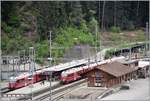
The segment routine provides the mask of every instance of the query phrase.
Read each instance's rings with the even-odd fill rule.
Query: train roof
[[[87,62],[87,59],[84,59],[80,60],[73,60],[73,61],[62,64],[57,65],[52,67],[46,68],[45,67],[44,71],[62,71],[68,69],[72,68],[70,67],[78,66],[84,64],[88,63]]]
[[[95,66],[100,65],[107,63],[111,63],[109,62],[116,61],[121,59],[125,59],[125,57],[121,56],[119,57],[114,57],[111,59],[103,60],[96,63],[92,63],[88,65],[79,67],[77,68],[72,68],[62,72],[61,75],[63,76],[67,76],[69,74],[77,72],[83,70],[84,69],[97,67]]]
[[[72,67],[81,65],[87,63],[87,60],[85,59],[81,59],[83,60],[75,60],[67,63],[54,66],[49,68],[45,68],[40,70],[35,71],[33,74],[33,75],[37,73],[40,73],[46,71],[60,71],[68,69]],[[16,80],[21,79],[26,77],[31,76],[31,73],[27,72],[26,73],[22,73],[15,76],[10,77],[11,82],[12,80]],[[40,65],[35,65],[38,66]],[[28,64],[27,66],[29,66]]]
[[[24,72],[26,73],[21,73],[15,76],[11,76],[10,79],[11,80],[16,80],[25,78],[31,76],[32,74],[28,72]],[[38,70],[34,72],[33,71],[33,75],[43,72],[43,70]]]

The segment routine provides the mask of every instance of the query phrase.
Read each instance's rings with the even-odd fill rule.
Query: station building
[[[107,63],[96,67],[96,68],[91,71],[89,71],[86,75],[88,79],[87,78],[89,88],[90,87],[94,87],[98,86],[102,87],[106,87],[108,88],[114,86],[118,84],[120,84],[126,81],[133,79],[135,79],[135,76],[137,73],[138,68],[131,68],[131,67],[127,65],[123,65],[122,63],[118,62],[110,62],[112,63]]]

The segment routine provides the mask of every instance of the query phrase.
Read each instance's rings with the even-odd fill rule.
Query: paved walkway
[[[127,83],[130,87],[130,89],[128,90],[121,90],[117,92],[112,94],[112,95],[107,96],[99,100],[108,100],[106,101],[111,100],[136,100],[140,101],[140,100],[144,101],[142,100],[146,101],[145,100],[149,101],[150,99],[150,95],[149,97],[150,91],[150,81],[149,83],[150,78],[145,78],[147,79],[140,79],[134,80],[128,83]]]
[[[0,85],[1,87],[0,88],[3,88],[8,87],[8,82],[6,81],[0,81]]]

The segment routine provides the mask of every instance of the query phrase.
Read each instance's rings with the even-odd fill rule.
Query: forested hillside
[[[28,47],[33,46],[36,48],[37,54],[40,58],[39,62],[43,62],[42,57],[48,57],[48,39],[49,35],[48,32],[52,30],[52,47],[70,47],[75,45],[84,44],[88,44],[91,46],[99,45],[99,43],[95,43],[97,35],[99,40],[101,36],[103,42],[102,36],[107,37],[107,32],[119,33],[123,31],[133,31],[141,29],[145,27],[145,23],[149,20],[149,1],[99,1],[101,2],[95,1],[42,1],[44,2],[36,1],[1,1],[1,18],[2,40],[2,54],[15,54],[19,50],[28,49]],[[62,57],[65,50],[53,49],[52,53],[53,57]],[[118,34],[113,35],[114,40],[118,40],[114,38],[119,35]]]

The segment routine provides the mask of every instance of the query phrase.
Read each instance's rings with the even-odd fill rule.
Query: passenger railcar
[[[34,71],[33,76],[29,73],[24,73],[17,76],[14,76],[10,77],[9,82],[9,86],[8,84],[9,88],[10,89],[15,89],[23,87],[29,85],[29,84],[37,82],[42,80],[41,75],[42,75],[42,71],[40,70],[35,72]]]

